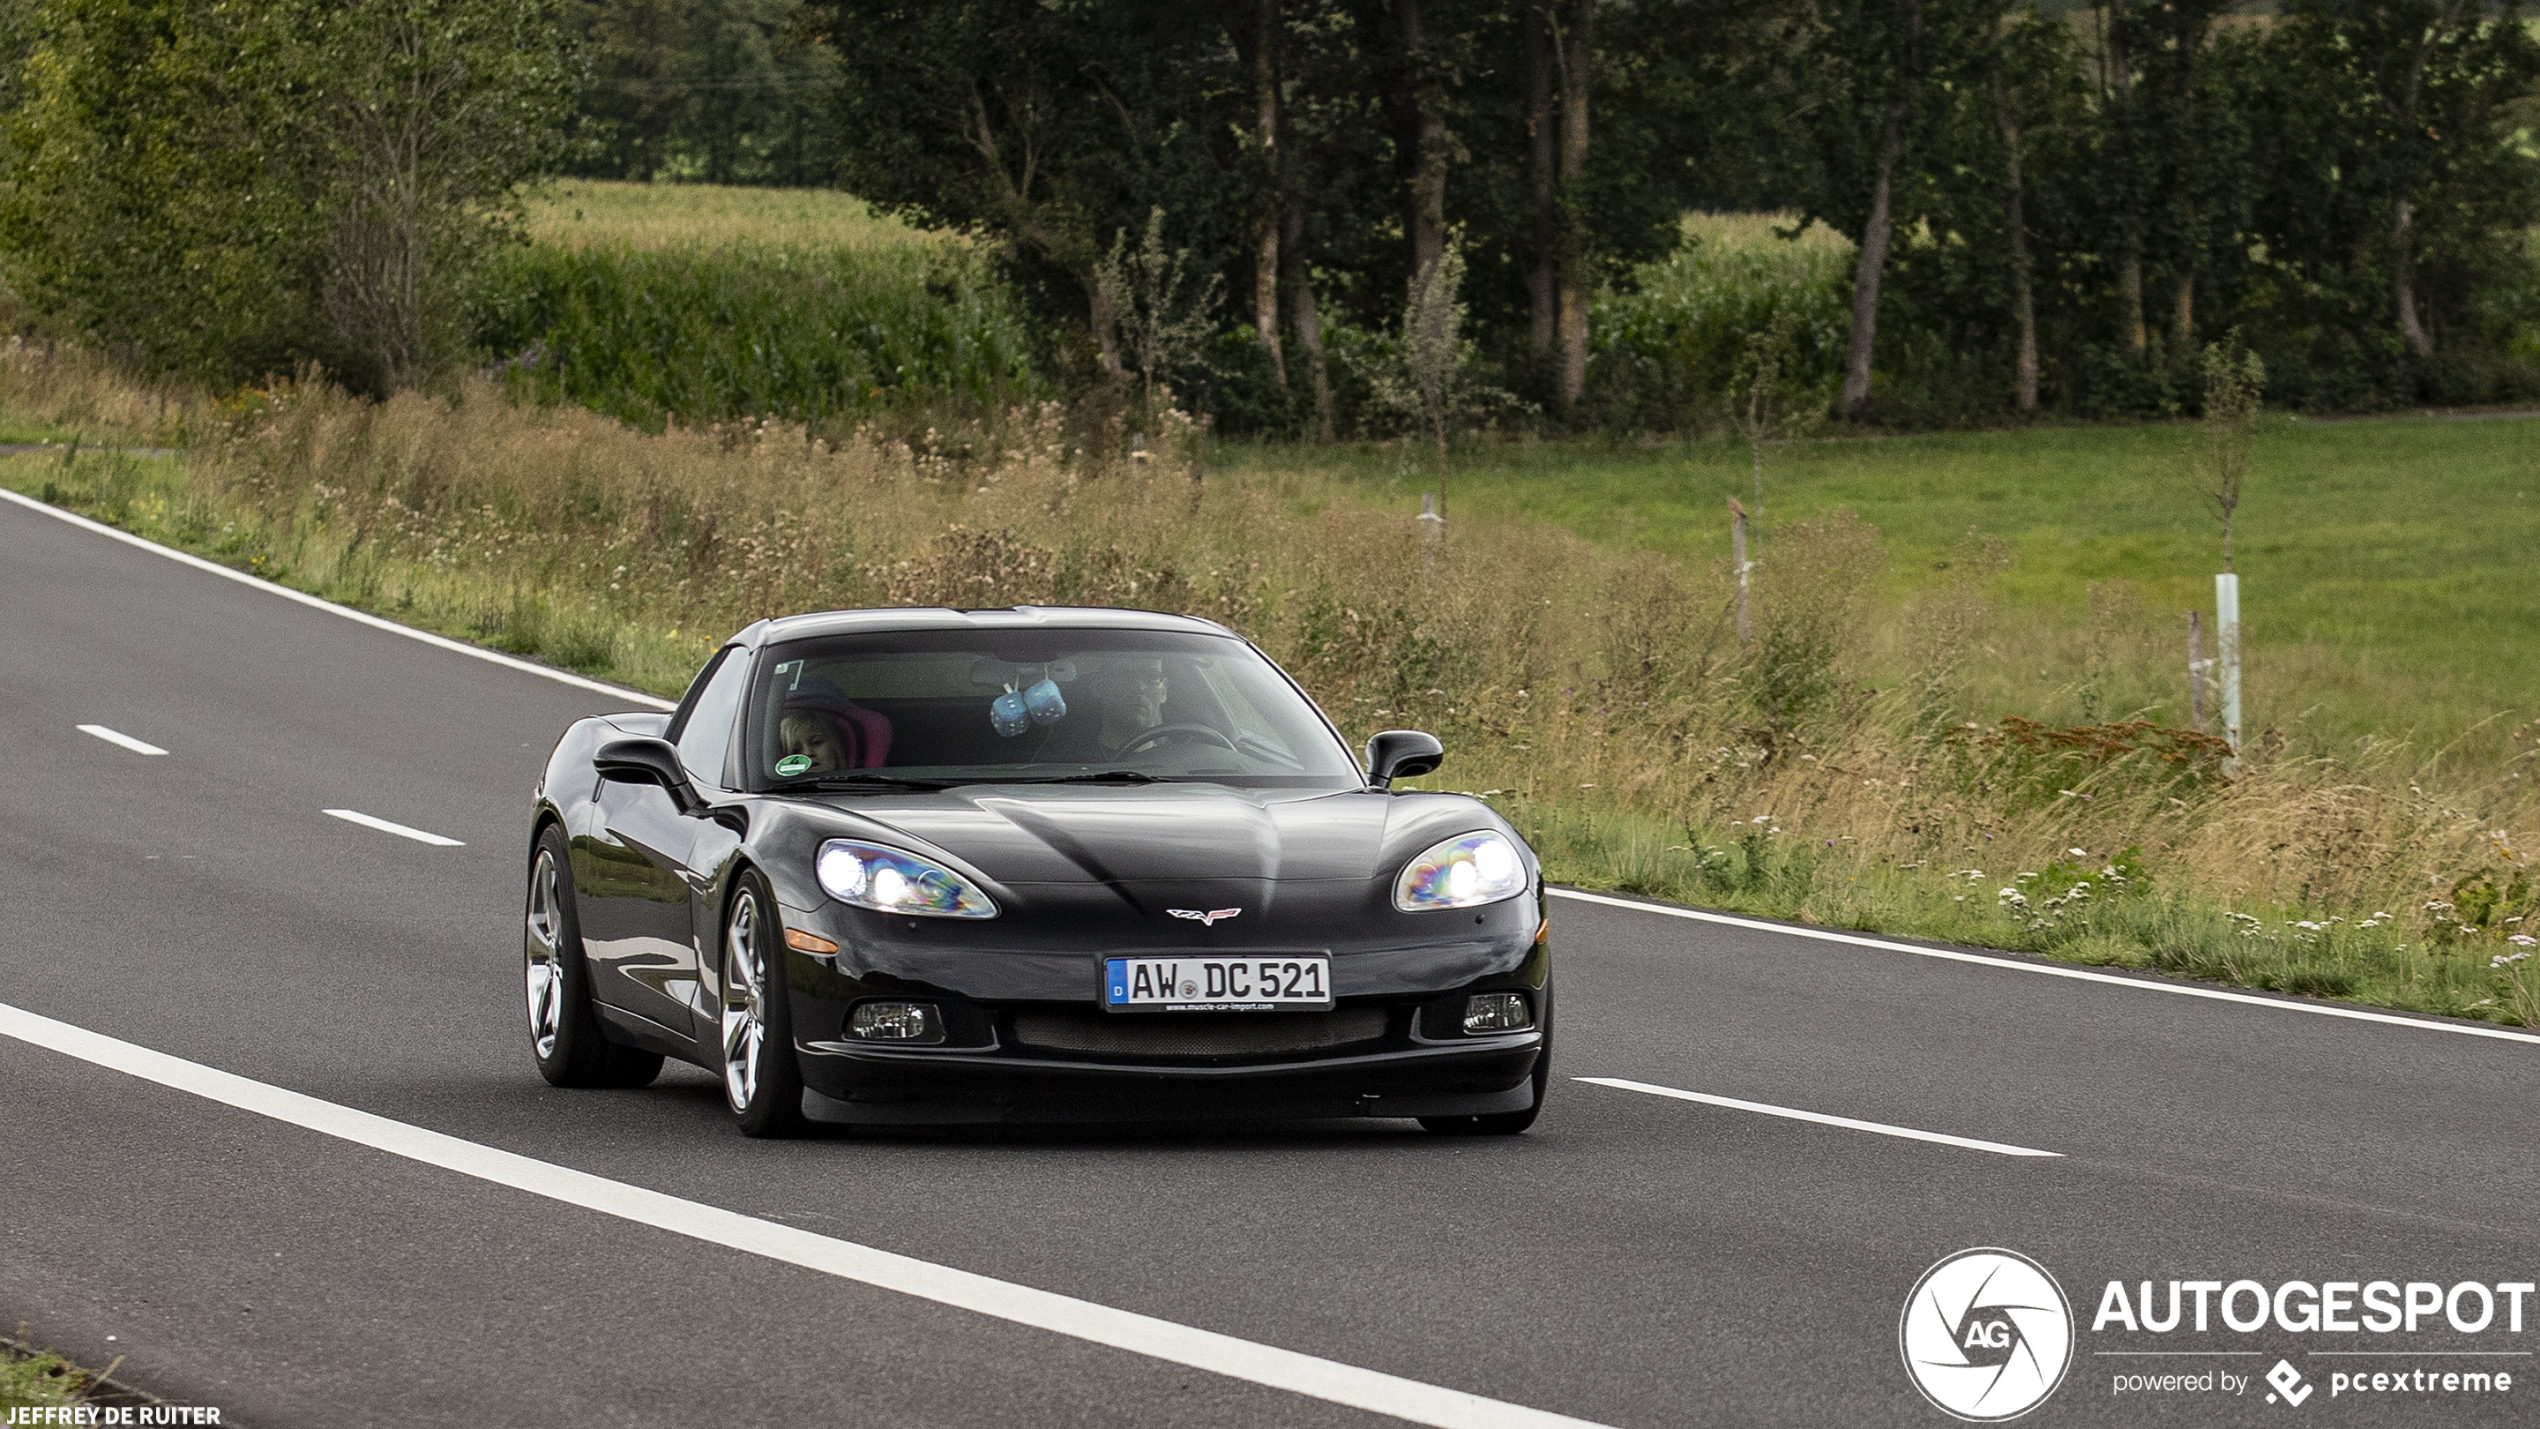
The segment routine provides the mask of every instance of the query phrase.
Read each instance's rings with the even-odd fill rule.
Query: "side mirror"
[[[601,778],[615,782],[660,784],[670,795],[682,813],[695,814],[703,808],[703,802],[696,797],[674,746],[658,737],[628,737],[605,744],[594,754],[594,767]]]
[[[1426,732],[1394,730],[1375,734],[1366,744],[1365,755],[1369,783],[1376,788],[1389,788],[1393,779],[1416,777],[1434,772],[1442,763],[1444,751],[1440,741]]]

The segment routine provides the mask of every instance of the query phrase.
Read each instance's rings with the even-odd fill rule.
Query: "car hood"
[[[1066,883],[1131,884],[1179,880],[1244,881],[1364,880],[1383,870],[1404,800],[1371,791],[1248,791],[1213,785],[1162,785],[1121,788],[1038,789],[1027,786],[978,786],[913,800],[860,802],[854,811],[861,818],[953,855],[993,881],[1006,884]]]

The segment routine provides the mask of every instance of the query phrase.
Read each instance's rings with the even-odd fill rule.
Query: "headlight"
[[[1403,911],[1426,911],[1477,906],[1514,896],[1527,888],[1527,875],[1523,861],[1510,841],[1499,833],[1484,831],[1460,835],[1433,846],[1410,862],[1398,879],[1394,894],[1394,906]]]
[[[853,840],[829,840],[820,847],[815,869],[821,886],[830,896],[850,905],[889,913],[974,919],[996,917],[998,910],[992,901],[957,874],[933,862],[894,849]]]

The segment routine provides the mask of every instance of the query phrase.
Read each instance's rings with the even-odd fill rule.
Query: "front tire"
[[[721,963],[723,1079],[727,1103],[738,1130],[751,1137],[782,1137],[800,1132],[803,1086],[790,1028],[790,1003],[784,974],[782,933],[774,901],[763,878],[753,870],[738,877],[725,920]]]
[[[533,1059],[546,1082],[558,1087],[636,1088],[648,1085],[659,1075],[663,1056],[609,1043],[592,1008],[589,969],[580,933],[566,841],[560,829],[551,823],[540,833],[531,860],[525,921],[524,986]]]

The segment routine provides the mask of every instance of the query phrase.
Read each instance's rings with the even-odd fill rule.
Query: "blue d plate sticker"
[[[803,773],[810,769],[813,762],[809,755],[793,754],[784,757],[777,761],[774,767],[776,773],[781,776],[789,777]]]
[[[1113,1005],[1125,1004],[1128,1000],[1127,959],[1108,959],[1105,964],[1106,974],[1107,1001]]]

